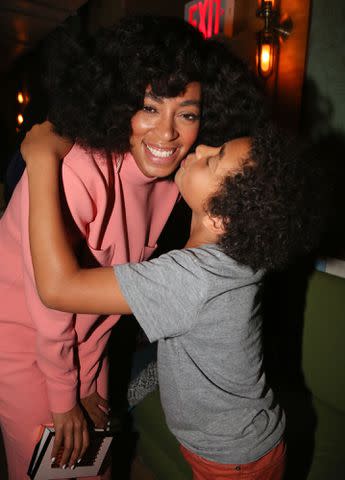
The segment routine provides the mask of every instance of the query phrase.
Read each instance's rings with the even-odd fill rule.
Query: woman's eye
[[[199,114],[191,113],[183,113],[182,116],[185,119],[191,122],[194,122],[199,120],[200,119],[200,115]]]
[[[144,111],[148,113],[156,113],[157,111],[155,107],[148,105],[144,105],[143,108]]]

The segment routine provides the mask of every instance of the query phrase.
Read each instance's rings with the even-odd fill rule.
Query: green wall
[[[306,95],[311,103],[316,102],[319,109],[323,116],[323,121],[327,121],[327,126],[342,130],[345,134],[345,4],[344,0],[312,0],[311,11],[311,18],[306,75]]]
[[[315,159],[320,159],[324,169],[325,181],[330,186],[329,191],[331,195],[328,210],[329,219],[325,232],[324,245],[320,252],[323,256],[345,259],[345,223],[343,219],[343,213],[345,209],[345,4],[344,0],[312,0],[310,31],[305,83],[302,104],[302,131],[306,137],[311,139],[314,150]]]

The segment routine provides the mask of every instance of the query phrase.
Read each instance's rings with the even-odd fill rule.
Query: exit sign
[[[235,0],[192,0],[185,5],[184,18],[186,21],[201,31],[205,38],[209,38],[215,35],[229,33],[229,24],[233,24],[234,8],[234,4]]]

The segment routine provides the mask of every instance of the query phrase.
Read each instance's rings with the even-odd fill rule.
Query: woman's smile
[[[177,168],[196,140],[198,134],[200,121],[201,87],[199,82],[190,82],[182,94],[176,97],[166,98],[154,96],[149,86],[145,95],[143,108],[132,117],[132,134],[130,138],[131,152],[140,170],[148,177],[158,177],[162,178],[171,175]]]
[[[179,153],[180,146],[171,147],[164,147],[147,143],[143,141],[143,144],[146,150],[146,153],[150,158],[153,163],[160,164],[169,164],[170,162],[174,162],[175,158]]]

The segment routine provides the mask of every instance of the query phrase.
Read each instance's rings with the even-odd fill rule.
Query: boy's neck
[[[184,248],[196,248],[206,244],[214,244],[218,243],[219,238],[216,234],[208,229],[202,221],[202,219],[198,218],[193,214],[191,222],[190,235],[188,240]]]

